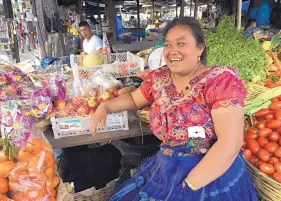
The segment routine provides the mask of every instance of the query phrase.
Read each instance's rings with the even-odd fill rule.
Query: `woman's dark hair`
[[[250,27],[253,23],[256,23],[256,20],[254,19],[249,19],[247,24],[245,28],[246,29]]]
[[[89,23],[85,21],[81,21],[79,24],[79,27],[90,27]]]
[[[174,28],[174,27],[179,25],[188,27],[189,28],[192,30],[192,34],[196,41],[198,45],[204,45],[205,47],[205,38],[203,30],[201,27],[200,23],[194,18],[188,17],[179,17],[181,18],[176,18],[165,27],[163,34],[165,40],[166,36],[170,29]],[[207,62],[207,53],[206,46],[201,56],[201,62],[202,64],[206,64]]]

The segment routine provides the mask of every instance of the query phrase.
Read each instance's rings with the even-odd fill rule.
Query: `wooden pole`
[[[14,30],[8,30],[11,31],[13,33],[13,35],[12,33],[14,39],[13,42],[15,44],[11,45],[10,46],[10,47],[13,59],[15,58],[16,59],[16,63],[18,63],[20,62],[19,49],[18,41],[17,41],[15,33],[14,35]],[[3,3],[4,11],[6,19],[7,21],[9,18],[12,22],[13,18],[13,12],[11,0],[4,0]],[[16,24],[13,25],[16,26]]]
[[[139,0],[137,0],[137,18],[138,24],[138,28],[140,28],[140,9]]]
[[[207,19],[209,23],[210,16],[208,15],[210,15],[210,11],[209,8],[210,10],[209,0],[207,0]]]
[[[190,0],[190,17],[192,17],[192,0]]]
[[[185,16],[184,15],[184,0],[180,0],[181,3],[180,16],[181,17]]]
[[[238,1],[237,6],[237,29],[240,30],[241,28],[241,18],[242,4],[242,0],[236,0]]]
[[[197,20],[198,8],[199,0],[195,0],[195,5],[194,14],[194,18],[196,18]]]
[[[178,17],[178,12],[177,8],[179,7],[177,7],[178,1],[179,0],[176,0],[176,17]]]

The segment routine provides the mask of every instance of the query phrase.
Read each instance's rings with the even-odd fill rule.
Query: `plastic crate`
[[[51,122],[55,139],[66,137],[83,135],[90,134],[91,134],[91,116],[84,116],[83,117],[79,117],[57,118],[51,118]],[[99,133],[108,132],[122,130],[129,130],[128,116],[127,111],[123,111],[125,112],[115,113],[109,114],[107,118],[107,123],[106,128],[102,128],[98,124],[97,133]]]
[[[126,53],[111,53],[110,56],[110,62],[109,64],[105,64],[89,67],[79,67],[79,75],[81,79],[91,79],[93,74],[96,70],[100,70],[111,75],[116,78],[120,78],[136,76],[138,72],[143,71],[144,69],[144,59],[140,57],[129,52],[124,52]]]

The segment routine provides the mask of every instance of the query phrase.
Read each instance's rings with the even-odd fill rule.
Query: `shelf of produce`
[[[130,130],[125,130],[110,132],[101,133],[97,134],[98,135],[94,137],[91,135],[86,135],[67,137],[56,139],[54,139],[53,131],[52,128],[50,128],[44,132],[44,133],[46,137],[49,141],[54,149],[72,147],[76,146],[85,145],[110,141],[141,136],[143,131],[143,135],[147,135],[151,134],[150,126],[148,124],[142,123],[142,129],[141,127],[139,123],[140,122],[130,122],[129,126]]]

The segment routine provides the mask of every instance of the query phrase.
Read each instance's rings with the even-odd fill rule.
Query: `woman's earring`
[[[201,56],[198,56],[198,62],[202,61],[201,60]]]

